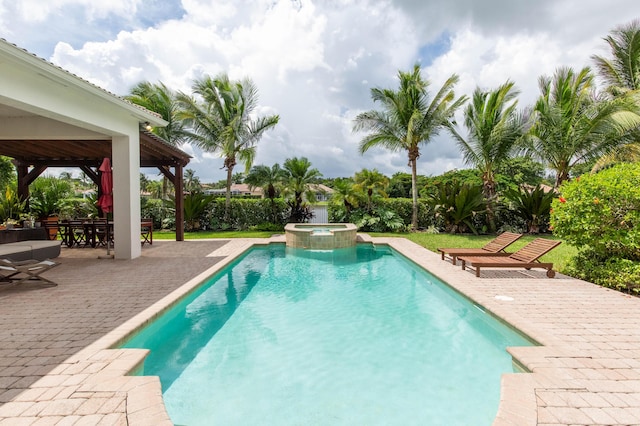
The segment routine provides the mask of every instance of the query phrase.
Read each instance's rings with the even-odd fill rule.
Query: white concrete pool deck
[[[171,425],[164,407],[158,378],[125,376],[144,359],[145,350],[108,349],[141,324],[149,320],[215,270],[219,269],[253,244],[284,240],[284,236],[267,240],[195,240],[182,242],[154,241],[153,247],[145,246],[142,257],[132,260],[97,259],[102,249],[63,249],[59,266],[45,274],[60,285],[53,288],[40,288],[34,284],[0,291],[0,425]],[[372,242],[390,245],[485,308],[535,339],[542,346],[510,348],[513,358],[532,373],[503,375],[501,403],[493,425],[640,425],[640,299],[560,275],[553,279],[546,278],[542,270],[483,270],[480,279],[406,239],[378,238]]]

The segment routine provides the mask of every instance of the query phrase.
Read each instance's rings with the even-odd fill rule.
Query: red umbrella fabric
[[[101,173],[101,195],[97,203],[104,213],[108,213],[113,211],[113,196],[112,192],[113,184],[112,170],[110,160],[111,159],[105,157],[99,169]]]

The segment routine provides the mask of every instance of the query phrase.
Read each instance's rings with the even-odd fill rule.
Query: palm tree
[[[350,220],[351,210],[358,207],[360,200],[360,191],[357,190],[353,182],[347,179],[335,181],[331,198],[332,203],[341,204],[345,210],[345,220]]]
[[[403,151],[407,152],[412,174],[412,197],[413,201],[412,228],[417,229],[418,216],[417,187],[417,161],[420,156],[420,144],[427,143],[452,121],[454,113],[467,99],[463,96],[456,100],[453,88],[458,81],[457,75],[453,74],[430,101],[427,90],[430,81],[422,79],[420,67],[417,63],[411,72],[399,72],[399,90],[372,88],[371,95],[373,100],[382,104],[382,111],[373,110],[361,113],[355,118],[354,131],[365,131],[369,133],[360,142],[360,152],[364,153],[372,147],[382,147],[394,152]]]
[[[578,164],[596,159],[610,152],[625,142],[625,135],[640,124],[640,117],[635,111],[636,107],[629,96],[606,99],[595,94],[594,79],[589,67],[585,67],[577,73],[572,68],[558,68],[552,78],[545,76],[538,78],[541,94],[534,107],[535,120],[528,135],[527,151],[545,163],[547,167],[556,172],[555,188],[569,178],[572,168]]]
[[[251,80],[231,81],[225,73],[213,78],[206,76],[193,82],[192,88],[195,95],[200,97],[199,101],[192,97],[182,94],[178,96],[184,109],[181,116],[192,127],[187,138],[206,152],[219,152],[224,159],[223,168],[227,170],[225,215],[228,219],[233,171],[238,161],[244,163],[246,173],[250,170],[256,151],[256,145],[265,131],[274,127],[279,121],[279,115],[253,118],[252,115],[257,104],[258,96],[257,88]]]
[[[467,106],[464,112],[464,123],[468,133],[468,138],[464,138],[451,126],[451,131],[457,142],[466,163],[474,166],[480,171],[483,184],[483,192],[487,200],[492,200],[496,194],[496,182],[495,177],[496,169],[510,157],[516,143],[523,133],[526,125],[524,114],[518,113],[516,96],[520,93],[515,89],[513,82],[508,81],[493,91],[486,92],[478,88],[474,91],[471,102]]]
[[[609,46],[612,57],[610,59],[599,55],[593,55],[592,58],[595,62],[597,71],[607,86],[607,91],[616,96],[640,89],[640,20],[635,20],[630,23],[616,28],[604,40]]]
[[[146,81],[142,81],[132,88],[129,95],[124,98],[135,104],[143,107],[160,115],[169,124],[164,127],[154,127],[150,131],[173,146],[177,146],[183,142],[186,134],[184,121],[180,117],[180,105],[178,101],[178,94],[170,89],[162,82],[156,84]],[[167,177],[163,175],[162,184],[162,198],[166,200],[168,193],[168,181]]]
[[[184,175],[184,190],[191,193],[196,192],[201,192],[201,186],[199,178],[196,175],[194,170],[190,169],[186,169]]]
[[[180,117],[180,105],[178,101],[178,95],[161,82],[156,84],[146,81],[139,83],[130,90],[130,94],[124,98],[135,104],[143,107],[160,115],[169,124],[164,127],[158,127],[152,128],[152,132],[174,146],[178,145],[183,141],[185,134],[185,127],[184,122]]]
[[[640,20],[635,20],[630,23],[614,29],[604,40],[609,45],[611,58],[607,58],[597,55],[592,56],[599,75],[607,86],[606,91],[614,97],[625,96],[635,97],[637,106],[639,106],[638,93],[640,86]],[[611,153],[600,158],[594,166],[593,170],[595,171],[617,162],[626,161],[640,161],[640,131],[636,131],[630,133],[627,143]]]
[[[315,196],[311,186],[314,181],[323,175],[315,168],[311,168],[311,164],[306,157],[299,158],[295,157],[286,159],[283,166],[285,176],[283,193],[289,200],[289,204],[291,207],[291,220],[295,222],[303,222],[307,217],[304,204],[304,199],[313,200]]]
[[[386,198],[387,196],[385,191],[389,184],[389,179],[376,169],[370,170],[364,169],[356,173],[354,179],[356,188],[361,190],[366,194],[367,200],[367,205],[369,212],[372,208],[372,200],[375,194]]]
[[[275,199],[278,192],[278,188],[281,184],[284,178],[284,171],[277,162],[271,168],[267,166],[263,165],[254,166],[247,175],[247,177],[243,180],[248,184],[250,189],[261,187],[265,196],[271,200]]]

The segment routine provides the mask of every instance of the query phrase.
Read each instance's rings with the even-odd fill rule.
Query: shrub
[[[551,205],[556,195],[554,191],[545,192],[542,186],[538,185],[534,188],[530,189],[525,188],[513,189],[508,189],[504,191],[504,195],[510,202],[509,208],[518,216],[524,220],[526,224],[526,232],[536,234],[544,230],[548,227]]]
[[[391,212],[396,215],[403,225],[400,229],[406,227],[411,224],[412,208],[412,200],[408,198],[388,198],[375,200],[371,213],[362,208],[354,208],[348,216],[345,207],[341,204],[329,203],[328,208],[328,217],[330,222],[349,222],[356,223],[364,218],[368,213],[370,217],[381,217],[381,212]],[[430,206],[425,199],[418,199],[418,227],[424,229],[435,226],[435,218]]]
[[[486,211],[486,203],[484,199],[481,186],[461,185],[457,180],[437,185],[437,191],[429,196],[429,200],[436,214],[436,218],[440,218],[443,222],[444,226],[446,232],[455,233],[464,232],[468,229],[477,234],[477,229],[473,222],[474,217],[479,213]]]
[[[0,222],[3,222],[9,219],[14,220],[20,220],[25,208],[26,201],[20,199],[15,191],[11,187],[7,186],[4,194],[0,194]]]
[[[621,164],[592,175],[585,175],[572,181],[564,183],[560,189],[561,196],[552,203],[551,223],[555,235],[577,247],[589,247],[602,258],[614,258],[640,260],[640,164]]]
[[[592,250],[587,249],[582,251],[571,260],[565,269],[565,273],[577,278],[583,279],[608,288],[612,288],[617,290],[634,294],[640,294],[640,262],[615,257],[611,258],[601,257]]]
[[[63,204],[63,200],[72,195],[72,188],[69,182],[55,177],[39,177],[32,184],[30,190],[30,195],[29,206],[32,213],[39,219],[45,219],[51,215],[58,215]]]
[[[265,228],[265,224],[271,224],[278,229],[283,229],[289,217],[289,207],[283,199],[277,198],[273,200],[265,199],[237,198],[232,198],[229,211],[229,216],[228,221],[225,221],[225,199],[221,198],[216,198],[208,204],[207,215],[211,229],[226,230],[232,229],[239,230],[246,230],[252,227],[258,227]]]

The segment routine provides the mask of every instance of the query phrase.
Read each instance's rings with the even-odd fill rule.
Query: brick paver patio
[[[145,350],[109,349],[136,327],[154,316],[216,269],[221,268],[254,242],[264,243],[268,240],[200,240],[181,242],[158,241],[144,248],[142,257],[129,261],[98,259],[99,249],[64,249],[59,261],[62,265],[46,274],[60,285],[53,288],[40,288],[33,284],[0,291],[0,425],[148,425],[171,424],[163,405],[159,380],[155,377],[125,376],[144,360]],[[483,270],[481,278],[441,260],[439,256],[407,240],[379,238],[372,241],[392,246],[454,287],[484,308],[518,328],[537,341],[542,346],[509,348],[514,360],[532,373],[503,375],[501,402],[494,425],[640,425],[640,299],[560,275],[548,280],[543,271]]]

